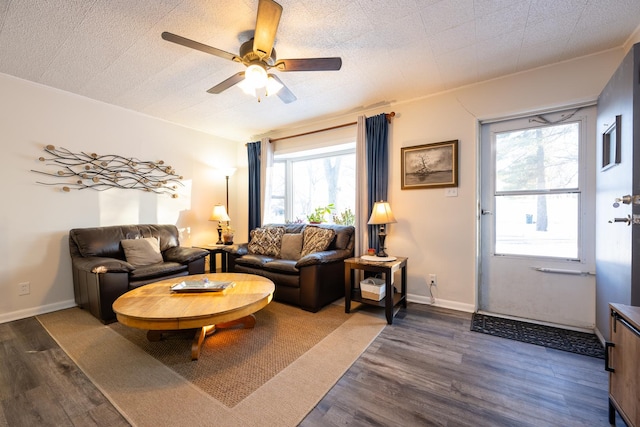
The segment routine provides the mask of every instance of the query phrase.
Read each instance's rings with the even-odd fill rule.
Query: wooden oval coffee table
[[[218,273],[187,276],[169,279],[145,285],[125,293],[114,302],[113,309],[119,322],[130,327],[148,330],[147,336],[150,341],[159,341],[165,332],[188,329],[197,329],[192,346],[192,360],[198,360],[204,338],[213,333],[216,329],[233,327],[240,325],[246,328],[252,328],[255,324],[254,313],[265,307],[272,299],[275,287],[272,281],[262,276],[237,273]],[[222,292],[176,293],[170,290],[171,286],[184,280],[193,281],[206,279],[210,281],[233,281],[236,285]]]

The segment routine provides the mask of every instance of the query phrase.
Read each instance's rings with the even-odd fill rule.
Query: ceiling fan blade
[[[278,60],[274,66],[278,68],[278,70],[285,72],[292,71],[321,71],[340,70],[342,63],[341,57],[330,57],[328,58],[317,58],[295,59],[286,59]]]
[[[163,32],[161,35],[163,39],[186,47],[194,49],[217,56],[222,58],[227,59],[238,62],[242,60],[235,55],[225,51],[218,49],[184,37],[168,32]]]
[[[272,74],[269,75],[272,77],[282,85],[282,87],[277,93],[277,95],[283,102],[288,104],[297,100],[297,98],[288,88],[276,75]]]
[[[208,93],[215,94],[219,94],[225,90],[233,86],[238,83],[244,79],[245,72],[240,72],[236,74],[223,81],[217,85],[207,90]]]
[[[261,60],[270,57],[272,51],[279,22],[282,12],[282,6],[272,0],[259,0],[253,46],[253,51]]]

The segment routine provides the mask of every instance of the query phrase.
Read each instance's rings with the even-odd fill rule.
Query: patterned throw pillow
[[[266,227],[264,228],[258,228],[252,231],[252,236],[248,246],[248,251],[255,254],[279,257],[280,252],[282,237],[285,232],[285,227]]]
[[[335,237],[335,231],[331,229],[317,227],[311,226],[307,226],[303,233],[303,246],[301,254],[301,258],[311,253],[322,251],[327,249]]]

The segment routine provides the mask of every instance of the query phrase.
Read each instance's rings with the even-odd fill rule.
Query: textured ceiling
[[[277,73],[299,100],[286,105],[273,95],[259,103],[235,86],[216,96],[205,91],[224,79],[244,69],[243,65],[164,41],[160,35],[165,30],[236,54],[241,43],[248,39],[254,27],[258,0],[0,0],[0,72],[95,99],[238,141],[313,119],[361,109],[374,105],[408,99],[544,65],[622,46],[640,25],[640,0],[279,0],[284,9],[275,43],[279,58],[341,56],[344,62],[341,71]]]

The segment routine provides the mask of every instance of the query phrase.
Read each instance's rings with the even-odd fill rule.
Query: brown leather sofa
[[[283,258],[284,249],[277,255],[267,255],[252,253],[249,244],[233,245],[225,248],[228,255],[228,267],[230,272],[235,272],[261,275],[273,281],[275,285],[274,300],[298,306],[307,311],[316,312],[326,305],[345,295],[345,288],[344,279],[345,275],[344,259],[354,256],[355,228],[351,226],[345,226],[326,224],[314,225],[314,226],[333,230],[335,234],[327,249],[318,252],[314,252],[298,258]],[[263,227],[284,227],[285,234],[303,234],[308,224],[271,224]],[[253,240],[255,230],[251,230],[251,237]]]
[[[105,324],[116,320],[112,307],[113,302],[121,295],[134,288],[153,282],[168,278],[204,273],[206,250],[179,246],[179,232],[174,225],[125,225],[88,228],[80,228],[69,230],[69,244],[72,266],[75,300],[78,306],[89,311]],[[140,239],[149,237],[158,238],[162,261],[148,265],[135,266],[127,261],[121,241],[128,239]]]

